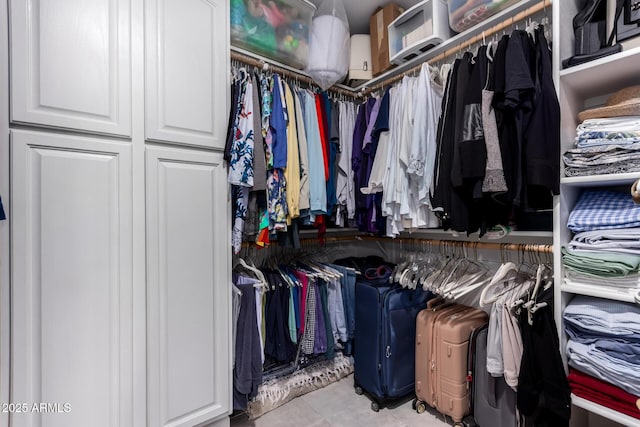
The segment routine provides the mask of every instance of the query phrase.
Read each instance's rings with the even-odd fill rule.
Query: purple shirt
[[[380,109],[381,104],[383,99],[376,99],[372,109],[370,115],[367,120],[367,127],[363,141],[362,145],[364,149],[368,144],[372,142],[372,134],[375,128],[376,122]]]

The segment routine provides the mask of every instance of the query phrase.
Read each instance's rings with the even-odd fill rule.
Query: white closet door
[[[223,148],[228,118],[227,106],[228,86],[229,1],[224,0],[150,0],[145,3],[146,13],[146,135],[148,139],[173,142],[199,146]]]
[[[41,403],[58,404],[40,412],[29,408],[28,412],[10,414],[12,426],[83,427],[132,426],[133,397],[132,246],[131,145],[89,138],[30,131],[15,130],[11,132],[12,156],[12,319],[11,396],[14,403]]]
[[[73,0],[57,1],[35,0],[10,0],[11,42],[11,121],[121,135],[131,135],[131,73],[130,0]]]
[[[230,310],[229,210],[227,200],[226,174],[221,154],[185,149],[147,148],[147,281],[148,390],[149,426],[191,426],[220,418],[228,422],[227,414],[231,409]]]

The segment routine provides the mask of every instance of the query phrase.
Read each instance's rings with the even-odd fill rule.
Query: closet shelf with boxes
[[[351,87],[343,84],[336,84],[330,90],[343,90],[359,92],[376,87],[387,86],[397,80],[402,75],[415,72],[424,61],[437,62],[455,55],[460,52],[497,33],[506,31],[518,23],[532,16],[542,13],[546,16],[551,16],[551,0],[522,0],[516,3],[508,2],[509,6],[459,33],[452,33],[440,43],[423,52],[398,66],[385,71],[355,87]],[[301,67],[294,67],[289,63],[283,62],[281,57],[268,57],[254,50],[248,50],[246,44],[235,43],[232,38],[231,49],[232,58],[245,62],[242,58],[250,58],[252,64],[261,66],[268,64],[304,77],[311,78]],[[414,7],[418,7],[429,2],[422,2]],[[423,20],[429,20],[423,16]]]
[[[545,15],[551,16],[551,0],[522,0],[491,16],[460,33],[452,33],[451,37],[445,39],[440,43],[395,67],[373,78],[369,81],[355,88],[356,91],[369,91],[373,88],[387,86],[400,78],[402,74],[414,72],[424,62],[439,62],[464,51],[468,48],[495,34],[508,30],[516,24],[530,17],[541,13]]]

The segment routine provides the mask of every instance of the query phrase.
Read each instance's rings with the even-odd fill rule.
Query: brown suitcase
[[[427,404],[445,415],[451,416],[457,424],[470,412],[470,388],[467,380],[468,374],[468,349],[471,333],[488,322],[488,316],[484,311],[458,304],[450,304],[439,298],[429,301],[426,308],[418,314],[416,322],[416,334],[415,381],[416,395],[415,408],[419,413],[424,412]]]

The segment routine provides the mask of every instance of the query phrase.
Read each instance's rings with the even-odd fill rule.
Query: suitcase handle
[[[431,309],[436,308],[436,307],[446,303],[445,299],[441,297],[437,297],[430,299],[427,303],[427,309]]]

